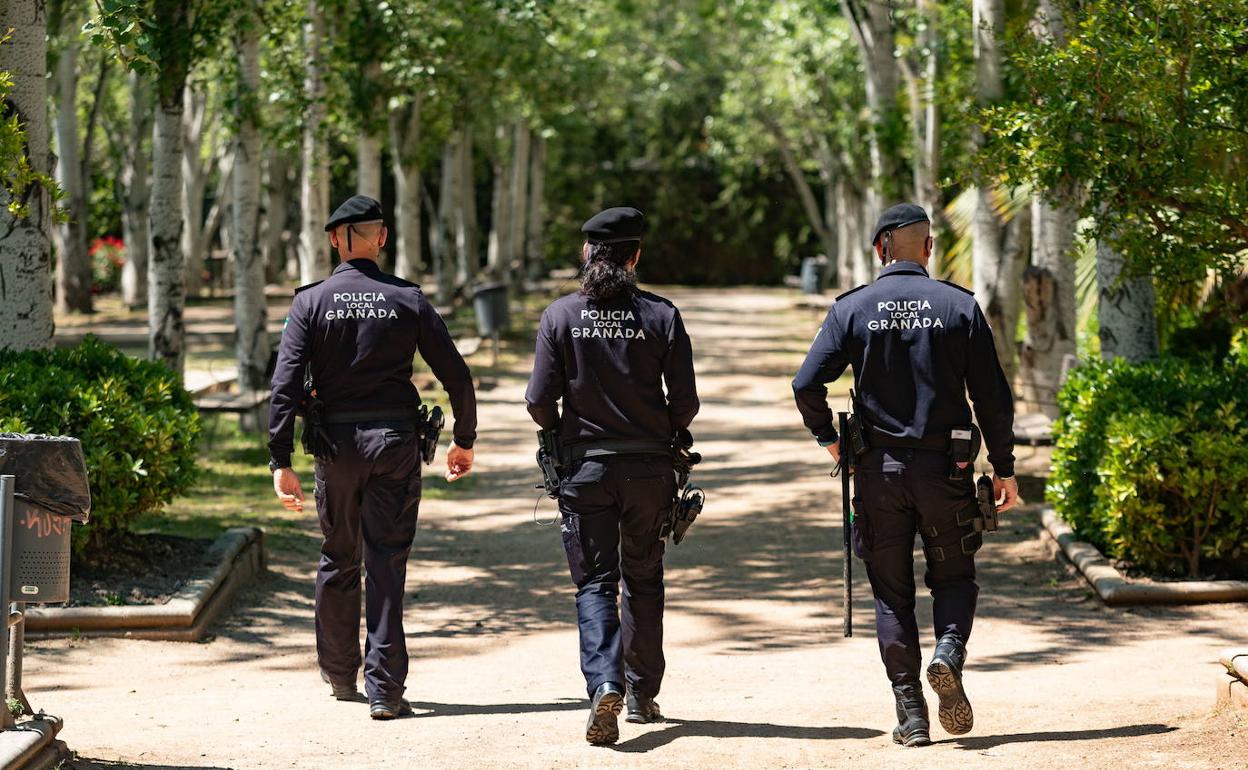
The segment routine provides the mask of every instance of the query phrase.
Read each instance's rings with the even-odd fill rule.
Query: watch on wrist
[[[1002,481],[1006,481],[1011,480],[1015,478],[1015,475],[1011,475],[1007,476],[998,476],[998,479]]]
[[[268,466],[270,472],[275,472],[281,469],[289,466],[278,463],[276,460],[270,459]]]

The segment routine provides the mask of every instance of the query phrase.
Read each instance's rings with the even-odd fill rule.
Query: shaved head
[[[914,262],[925,265],[930,254],[930,222],[917,222],[912,224],[897,228],[888,233],[882,234],[876,245],[877,254],[883,258],[883,246],[885,238],[889,238],[889,256],[893,260],[900,260]]]
[[[362,258],[376,259],[385,243],[388,232],[383,221],[361,222],[339,225],[330,232],[331,245],[336,248],[343,259]],[[348,229],[350,229],[351,238],[348,238]]]

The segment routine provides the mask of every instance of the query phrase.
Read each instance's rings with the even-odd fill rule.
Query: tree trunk
[[[507,254],[510,248],[508,241],[511,232],[510,217],[512,209],[509,196],[512,188],[509,175],[512,167],[505,159],[509,143],[505,126],[499,125],[496,130],[496,150],[492,165],[492,187],[490,227],[487,243],[487,270],[492,278],[502,278],[506,270]]]
[[[0,188],[0,349],[37,349],[50,347],[54,330],[50,247],[51,205],[49,193],[39,184],[26,190],[24,201],[28,209],[28,216],[16,219],[9,211],[9,194]],[[50,173],[49,160],[46,70],[47,65],[46,14],[42,0],[0,0],[0,15],[13,27],[10,39],[0,47],[0,70],[10,73],[14,86],[4,106],[6,114],[15,116],[25,132],[25,156],[34,172]]]
[[[521,118],[515,123],[513,140],[512,167],[509,176],[511,187],[509,198],[511,209],[508,218],[510,232],[507,238],[508,249],[505,255],[505,276],[509,279],[515,275],[520,275],[526,246],[526,230],[528,222],[527,210],[529,203],[528,199],[531,143],[531,132],[527,119]]]
[[[416,280],[423,270],[421,231],[422,179],[419,161],[419,151],[422,103],[418,96],[400,109],[391,112],[389,122],[392,168],[396,186],[395,220],[397,228],[395,275],[408,280]]]
[[[1121,357],[1132,363],[1138,363],[1156,357],[1158,353],[1158,339],[1155,312],[1155,293],[1151,278],[1147,276],[1129,276],[1126,272],[1126,259],[1108,243],[1102,240],[1097,243],[1096,268],[1099,296],[1098,306],[1099,332],[1102,358],[1109,359]]]
[[[207,93],[185,89],[183,114],[182,159],[182,195],[181,199],[183,226],[181,248],[185,258],[185,287],[188,295],[196,296],[202,287],[206,255],[199,250],[204,217],[204,195],[208,176],[202,158],[202,145],[207,109]]]
[[[908,64],[901,69],[906,76],[909,95],[914,163],[914,198],[928,213],[932,220],[932,229],[938,235],[947,230],[944,220],[943,199],[939,185],[940,165],[940,116],[936,88],[939,72],[937,25],[938,19],[932,0],[916,0],[916,9],[923,19],[924,27],[919,37],[918,46],[922,53],[923,69],[920,77]],[[939,275],[941,268],[940,237],[934,239],[932,254],[929,263],[929,272],[934,276]]]
[[[259,107],[260,69],[260,35],[258,18],[242,19],[243,28],[238,42],[239,78],[236,102],[237,133],[233,158],[233,224],[234,308],[237,334],[236,345],[240,390],[263,389],[270,348],[266,325],[266,316],[264,263],[260,247],[259,219],[261,152],[259,131],[256,119]]]
[[[305,114],[302,144],[300,267],[300,282],[306,284],[323,279],[330,273],[329,245],[322,227],[329,213],[329,180],[328,153],[322,127],[326,111],[322,48],[324,39],[324,22],[320,0],[307,0],[307,18],[304,28],[306,54],[305,91],[309,104]]]
[[[1038,196],[1032,203],[1032,266],[1024,272],[1023,289],[1027,331],[1019,359],[1023,398],[1031,409],[1055,418],[1058,414],[1056,399],[1063,359],[1076,353],[1075,263],[1073,247],[1077,213],[1069,207],[1051,205]]]
[[[479,267],[479,239],[475,192],[475,180],[473,154],[473,141],[470,129],[462,128],[456,145],[457,157],[455,223],[455,234],[457,258],[457,267],[455,279],[455,291],[463,288],[472,279]]]
[[[76,30],[69,30],[69,39],[57,58],[54,83],[54,94],[56,105],[56,144],[57,152],[56,177],[65,195],[64,203],[69,219],[65,224],[59,226],[56,240],[58,248],[56,268],[56,307],[59,312],[77,312],[90,313],[92,309],[92,266],[88,251],[88,227],[89,213],[84,166],[79,151],[80,136],[77,105],[79,57],[80,49]]]
[[[867,284],[874,280],[877,269],[878,259],[871,244],[867,243],[866,235],[870,233],[872,225],[878,217],[879,211],[870,189],[865,196],[859,193],[857,215],[854,219],[855,223],[851,229],[853,234],[852,265],[855,286]]]
[[[834,260],[839,252],[838,244],[818,204],[816,197],[794,152],[791,143],[782,126],[768,114],[762,118],[775,139],[786,172],[797,193],[808,222],[817,236],[826,256]]]
[[[891,4],[874,0],[842,0],[841,5],[862,56],[865,73],[865,88],[872,129],[868,137],[872,184],[867,197],[867,221],[873,221],[887,204],[900,198],[902,191],[901,172],[901,136],[903,132],[897,98],[898,80]]]
[[[540,131],[533,133],[530,157],[530,184],[528,208],[528,223],[526,229],[527,237],[524,258],[528,275],[535,277],[544,260],[544,217],[545,199],[544,195],[545,175],[546,140]]]
[[[358,181],[357,190],[359,194],[365,195],[380,201],[381,197],[382,175],[382,137],[378,135],[361,131],[357,145],[357,163]]]
[[[1000,362],[1008,378],[1012,379],[1015,372],[1015,325],[1019,311],[1022,264],[1011,261],[1026,253],[1022,248],[1006,249],[1006,228],[993,203],[994,197],[992,190],[982,186],[976,189],[976,202],[972,225],[973,286],[976,297],[992,328]],[[981,107],[987,107],[999,100],[1003,92],[1000,44],[1004,28],[1003,0],[973,0],[974,54],[976,69],[976,102]],[[978,150],[984,143],[983,131],[977,125],[972,130],[974,147]]]
[[[148,293],[149,323],[149,351],[152,359],[164,363],[180,376],[184,367],[185,335],[183,314],[185,304],[184,257],[181,247],[183,231],[182,204],[183,102],[180,91],[173,99],[163,98],[155,116],[155,129],[153,145],[153,174],[149,212],[149,231],[150,235]]]
[[[458,263],[458,259],[452,256],[455,246],[453,233],[456,203],[459,197],[456,188],[459,165],[459,155],[456,136],[453,132],[444,146],[441,170],[440,197],[437,218],[431,218],[431,231],[430,238],[434,261],[435,275],[438,282],[438,297],[441,304],[448,304],[452,295],[452,258]]]
[[[289,174],[290,163],[285,153],[274,147],[265,152],[265,163],[268,181],[265,187],[266,200],[263,212],[262,247],[266,281],[272,283],[278,281],[287,270],[287,258],[288,254],[286,237],[291,189]]]
[[[121,289],[123,302],[131,309],[144,305],[147,299],[149,171],[149,143],[152,131],[152,103],[149,83],[141,75],[131,72],[127,78],[130,95],[130,118],[128,135],[123,143],[124,163],[122,178],[124,193],[122,212],[123,239],[125,246],[125,263],[122,268]]]

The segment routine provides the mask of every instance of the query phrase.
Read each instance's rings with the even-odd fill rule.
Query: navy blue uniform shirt
[[[839,378],[848,365],[852,365],[859,402],[868,424],[891,436],[908,438],[947,437],[952,429],[970,426],[971,414],[967,401],[968,393],[995,472],[1002,477],[1014,475],[1012,394],[997,357],[990,327],[970,292],[952,284],[931,279],[921,265],[899,260],[884,268],[875,282],[843,294],[834,302],[792,386],[805,424],[821,444],[828,445],[838,440],[825,384]]]
[[[691,344],[678,311],[667,299],[638,289],[605,301],[595,301],[579,293],[562,297],[551,304],[543,314],[538,333],[534,370],[525,394],[530,415],[545,430],[560,428],[560,437],[566,442],[605,438],[669,441],[677,429],[689,427],[700,406],[696,391]],[[561,398],[563,412],[561,420],[558,402]]]
[[[418,350],[448,394],[454,417],[454,441],[463,448],[472,448],[476,433],[476,407],[474,387],[468,367],[455,347],[444,322],[417,285],[383,272],[373,260],[357,259],[340,264],[328,279],[297,289],[281,339],[273,380],[270,410],[270,454],[278,465],[288,466],[293,449],[294,425],[298,405],[303,398],[304,368],[309,363],[316,392],[330,410],[377,410],[410,408],[420,405],[420,396],[412,380],[414,356]]]

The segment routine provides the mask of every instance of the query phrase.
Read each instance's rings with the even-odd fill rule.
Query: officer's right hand
[[[1003,479],[994,474],[993,479],[994,494],[998,502],[997,509],[998,513],[1008,510],[1019,504],[1020,499],[1016,477]]]
[[[303,510],[304,497],[298,477],[290,467],[277,469],[273,475],[275,493],[284,507],[289,510],[299,512]]]
[[[445,477],[448,482],[453,482],[469,474],[473,465],[474,453],[473,449],[464,449],[453,442],[447,454],[447,472]]]

